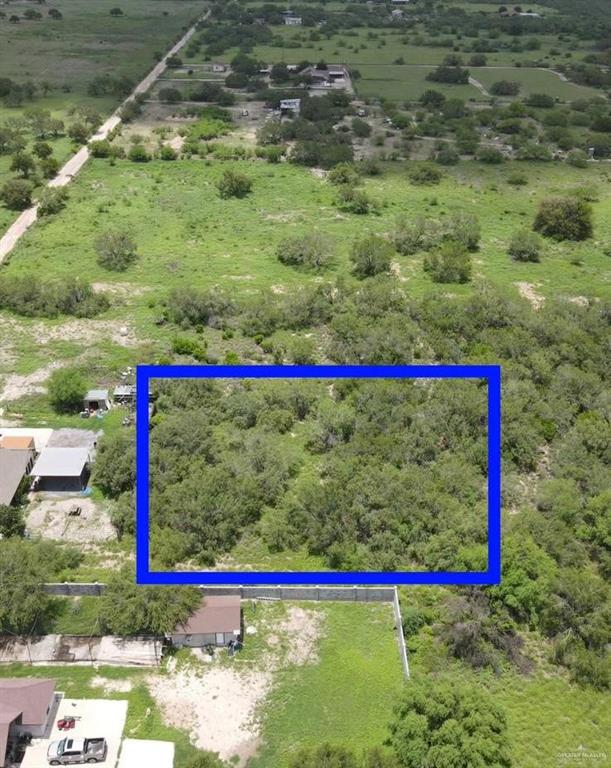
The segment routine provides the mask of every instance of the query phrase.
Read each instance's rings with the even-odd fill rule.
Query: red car
[[[57,722],[57,728],[62,731],[66,731],[74,728],[76,724],[76,718],[68,716],[61,719]]]

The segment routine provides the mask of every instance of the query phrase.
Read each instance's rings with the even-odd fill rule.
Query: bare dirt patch
[[[113,693],[117,692],[122,693],[130,692],[133,688],[133,684],[131,680],[127,678],[123,679],[111,679],[100,676],[94,676],[90,682],[92,686],[103,688],[106,693]]]
[[[219,753],[221,759],[228,760],[238,757],[238,765],[243,766],[256,751],[259,743],[259,730],[255,713],[270,689],[272,680],[270,672],[249,670],[239,672],[234,668],[215,666],[198,673],[194,668],[189,666],[164,676],[149,677],[148,684],[152,695],[160,708],[165,721],[172,726],[189,729],[192,742],[199,748]]]
[[[54,370],[62,366],[60,362],[54,362],[30,374],[26,375],[10,374],[5,380],[2,388],[0,391],[0,402],[5,401],[13,401],[28,395],[44,392],[46,388],[44,384],[51,375]]]
[[[536,291],[536,286],[527,282],[516,282],[515,284],[519,291],[521,296],[529,301],[535,310],[541,309],[545,301],[545,297]]]
[[[151,288],[140,286],[130,283],[112,283],[96,282],[91,284],[92,289],[97,293],[106,293],[123,297],[138,296],[142,295],[151,290]]]
[[[287,647],[286,662],[296,665],[311,664],[318,662],[318,642],[322,633],[325,614],[320,611],[304,609],[298,606],[291,606],[288,610],[286,618],[275,625],[278,633],[286,635]],[[268,638],[268,643],[272,640],[271,645],[275,644],[276,633]]]
[[[87,344],[92,344],[99,340],[111,340],[116,344],[127,347],[136,346],[138,343],[133,330],[128,324],[118,321],[83,319],[81,320],[72,320],[57,326],[50,327],[42,323],[33,327],[32,332],[39,344],[45,344],[54,341],[66,341],[83,342]]]
[[[49,539],[60,541],[79,543],[102,542],[116,539],[116,532],[111,522],[108,510],[88,498],[76,497],[61,498],[39,494],[32,494],[32,502],[27,513],[26,524],[30,533]],[[69,512],[74,505],[81,508],[80,516],[70,516]]]

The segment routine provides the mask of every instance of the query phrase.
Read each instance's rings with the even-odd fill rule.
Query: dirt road
[[[90,142],[106,139],[115,127],[120,124],[121,120],[119,113],[123,106],[134,99],[138,94],[146,92],[166,69],[168,59],[180,51],[187,43],[195,33],[199,22],[207,19],[211,10],[207,10],[176,44],[171,47],[163,57],[108,119],[104,123],[91,138]],[[2,263],[28,229],[33,225],[37,218],[37,204],[21,213],[0,239],[0,263]],[[85,145],[78,150],[65,164],[54,178],[48,183],[48,187],[62,187],[67,185],[80,171],[90,157],[89,147]]]

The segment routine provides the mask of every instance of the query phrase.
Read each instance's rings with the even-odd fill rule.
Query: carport
[[[123,700],[71,699],[62,699],[49,739],[35,739],[26,750],[21,768],[48,768],[47,750],[51,741],[60,740],[66,736],[81,738],[105,737],[108,744],[108,754],[103,768],[115,768],[117,761],[128,709],[128,702]],[[76,718],[76,726],[68,732],[62,732],[57,727],[57,720],[71,715]]]

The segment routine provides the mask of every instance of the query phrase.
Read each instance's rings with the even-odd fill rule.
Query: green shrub
[[[582,150],[578,149],[572,149],[568,154],[566,160],[567,164],[579,168],[586,168],[588,165],[588,157],[587,153]]]
[[[297,235],[283,239],[277,247],[277,257],[283,264],[302,268],[308,270],[320,271],[328,267],[334,257],[334,242],[327,236],[318,232],[313,232],[302,235]]]
[[[353,272],[357,277],[362,278],[371,277],[377,274],[389,271],[394,251],[392,244],[387,240],[377,235],[372,234],[357,240],[353,243],[350,255],[350,259],[353,264]]]
[[[130,149],[127,156],[130,161],[140,163],[145,163],[150,161],[151,157],[144,146],[141,144],[134,144]]]
[[[56,412],[61,413],[74,412],[83,409],[83,402],[87,389],[87,383],[81,372],[77,369],[73,368],[63,368],[54,371],[49,380],[48,389],[48,395],[50,403]]]
[[[242,173],[229,170],[225,170],[221,178],[217,183],[217,187],[221,198],[226,199],[234,197],[237,198],[244,198],[251,192],[252,186],[252,181],[249,177]]]
[[[539,237],[534,233],[528,230],[523,229],[515,232],[512,236],[508,248],[508,253],[515,261],[530,262],[540,262],[540,249],[541,245]]]
[[[365,215],[371,213],[379,213],[379,204],[369,196],[365,191],[346,185],[342,185],[339,190],[338,195],[338,202],[339,206],[342,210],[359,215]]]
[[[125,271],[137,258],[137,246],[128,233],[124,231],[112,230],[104,233],[97,238],[94,245],[97,255],[97,261],[100,266],[113,271]]]
[[[110,156],[111,152],[111,143],[107,140],[100,140],[98,141],[92,141],[89,145],[89,150],[92,156],[96,158],[106,158]]]
[[[504,163],[505,157],[501,151],[492,147],[480,147],[477,153],[477,159],[481,162],[488,164],[499,164]]]
[[[26,179],[10,179],[3,185],[0,196],[6,207],[12,210],[23,210],[31,206],[34,186],[32,182]]]
[[[338,186],[345,185],[357,185],[360,179],[359,173],[353,163],[339,163],[330,170],[327,177],[328,181],[333,184]]]
[[[66,187],[46,187],[41,193],[38,200],[38,216],[45,216],[55,214],[61,211],[65,206],[66,201],[68,197],[68,193]]]
[[[199,361],[205,361],[207,350],[205,343],[202,343],[195,339],[182,336],[173,337],[172,344],[172,350],[175,354],[192,356]]]
[[[437,250],[426,254],[424,261],[424,269],[430,275],[434,282],[443,283],[467,283],[471,278],[471,258],[467,249],[462,243],[446,239]]]
[[[413,184],[420,185],[436,185],[441,181],[443,174],[441,170],[431,163],[421,163],[411,168],[408,172],[408,177]]]
[[[533,229],[543,235],[560,241],[564,240],[579,241],[590,238],[593,234],[592,209],[588,203],[581,199],[572,197],[568,198],[548,198],[542,202],[533,225]]]
[[[176,160],[178,156],[176,150],[171,146],[166,144],[161,147],[159,154],[160,159],[166,161],[171,161]]]

